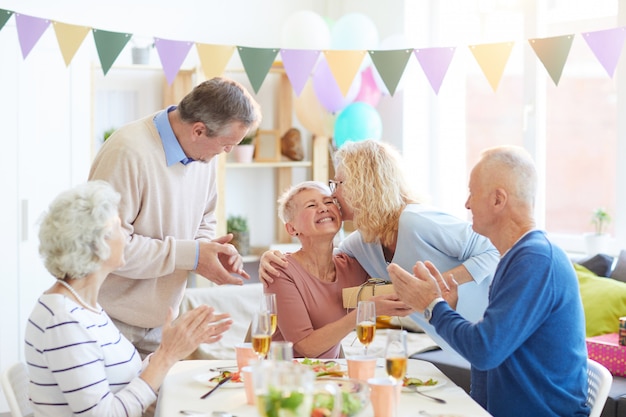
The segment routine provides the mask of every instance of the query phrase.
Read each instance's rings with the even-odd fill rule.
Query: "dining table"
[[[227,382],[205,398],[200,399],[210,388],[208,381],[212,375],[217,376],[220,372],[211,370],[224,367],[232,367],[236,371],[236,360],[184,360],[175,364],[168,373],[159,391],[155,415],[157,417],[170,417],[186,415],[221,417],[256,417],[260,415],[255,405],[248,405],[243,384]],[[491,415],[469,396],[462,388],[458,386],[430,362],[409,358],[406,376],[427,380],[431,378],[437,381],[437,386],[431,387],[422,393],[445,400],[443,404],[414,392],[401,392],[396,417],[483,417]],[[385,377],[384,359],[378,358],[375,376]],[[373,410],[370,403],[357,417],[373,417]],[[346,367],[345,359],[337,359],[342,366]]]

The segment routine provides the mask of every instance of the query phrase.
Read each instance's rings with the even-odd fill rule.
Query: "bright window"
[[[402,148],[409,165],[434,204],[453,213],[469,216],[462,208],[467,192],[467,176],[483,148],[501,144],[523,145],[535,156],[541,178],[540,192],[536,215],[539,227],[544,228],[568,251],[584,252],[582,234],[593,230],[590,220],[592,211],[600,206],[606,208],[614,219],[608,231],[622,243],[626,238],[619,214],[620,188],[626,190],[626,178],[619,178],[618,113],[618,83],[608,75],[583,38],[581,33],[618,27],[616,0],[581,1],[563,0],[539,1],[533,6],[527,1],[503,0],[481,1],[452,0],[444,2],[431,2],[428,8],[406,9],[414,15],[406,20],[433,26],[412,35],[424,46],[424,32],[430,33],[430,46],[456,46],[457,51],[438,95],[434,94],[422,76],[412,85],[407,83],[410,93],[405,93],[405,118],[412,118],[406,126],[422,126],[421,131],[405,136]],[[468,49],[468,45],[507,41],[515,43],[497,91],[493,91]],[[557,87],[528,43],[528,38],[542,38],[575,34],[572,46]],[[414,136],[429,138],[417,144]],[[417,91],[423,99],[410,98]],[[619,246],[615,242],[611,252],[616,252]]]

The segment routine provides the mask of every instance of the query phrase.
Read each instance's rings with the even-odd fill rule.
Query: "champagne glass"
[[[408,357],[407,350],[407,334],[406,330],[393,330],[389,329],[387,333],[385,352],[386,371],[389,377],[397,383],[402,381],[406,373]]]
[[[364,354],[367,355],[367,349],[373,340],[375,335],[376,325],[376,318],[375,303],[372,301],[359,301],[357,305],[356,333],[359,340],[364,346]]]
[[[272,293],[265,293],[261,301],[261,310],[269,311],[270,315],[271,331],[271,335],[273,335],[277,328],[277,311],[276,294]]]
[[[262,310],[255,313],[253,316],[251,331],[252,346],[254,351],[260,360],[264,359],[267,355],[269,351],[271,342],[271,329],[272,331],[270,314],[268,311]]]
[[[394,400],[394,416],[398,415],[397,410],[400,392],[407,369],[408,354],[407,349],[407,330],[389,330],[387,334],[385,353],[386,372],[393,382],[396,389]]]

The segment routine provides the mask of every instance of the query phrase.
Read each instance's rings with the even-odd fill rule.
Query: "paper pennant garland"
[[[160,38],[154,38],[155,44],[165,75],[167,82],[171,85],[179,71],[192,46],[192,42],[182,41],[168,40]]]
[[[612,78],[621,54],[622,49],[626,38],[626,27],[617,28],[583,33],[583,37],[598,60],[602,65],[610,77]]]
[[[132,35],[128,33],[123,33],[113,32],[96,29],[92,29],[94,40],[103,71],[105,76],[123,49],[130,40]]]
[[[327,67],[337,93],[347,98],[350,94],[367,51],[386,87],[393,95],[405,70],[412,50],[437,95],[454,54],[456,48],[426,48],[422,49],[388,50],[329,50],[323,51]],[[195,43],[205,77],[210,78],[222,75],[237,47],[247,75],[256,93],[261,87],[280,49],[241,47],[159,39],[158,51],[167,80],[172,83],[191,47]],[[87,32],[91,29],[102,68],[105,76],[133,34],[103,31],[54,21],[54,28],[58,43],[67,67],[85,39]],[[581,33],[597,59],[611,78],[614,74],[626,39],[626,26],[610,29]],[[530,45],[557,87],[573,42],[574,34],[555,37],[528,39]],[[513,42],[471,45],[471,51],[491,86],[496,91],[511,53]],[[284,49],[283,54],[285,71],[297,95],[301,94],[316,64],[320,62],[319,55],[322,51],[312,50]],[[11,16],[15,15],[19,41],[23,59],[27,57],[50,24],[50,20],[21,14],[0,8],[0,30],[4,28]],[[327,76],[324,86],[331,81]]]
[[[455,52],[455,48],[451,47],[440,47],[436,48],[415,49],[414,53],[432,87],[436,95],[438,93],[444,78]]]
[[[224,72],[236,48],[233,46],[208,44],[196,43],[196,48],[205,78],[208,79],[221,76]]]
[[[366,51],[332,50],[325,50],[324,53],[329,67],[338,85],[343,96],[346,97],[353,83],[355,77],[359,71],[365,55]]]
[[[529,43],[548,72],[554,83],[558,86],[559,81],[570,50],[574,35],[565,35],[557,37],[529,39]]]
[[[254,48],[238,46],[238,52],[247,75],[256,94],[258,92],[278,53],[279,49]]]
[[[411,55],[412,49],[404,49],[402,50],[378,50],[380,51],[370,50],[369,53],[370,57],[389,92],[391,96],[393,96],[406,67],[406,66]]]
[[[497,43],[477,45],[471,45],[470,49],[475,59],[479,65],[492,88],[495,93],[498,86],[511,53],[513,46],[513,42],[506,42],[504,43]]]
[[[8,10],[0,9],[0,30],[1,30],[13,14],[13,12]]]
[[[19,41],[23,57],[25,59],[43,34],[50,24],[49,20],[16,13],[16,23]]]
[[[69,66],[75,54],[92,28],[89,27],[73,25],[57,22],[53,22],[53,26],[60,49],[66,65]]]
[[[313,50],[281,49],[280,53],[287,76],[297,97],[300,96],[301,93],[318,60],[321,51]]]

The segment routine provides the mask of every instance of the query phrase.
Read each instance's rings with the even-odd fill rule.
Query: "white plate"
[[[438,383],[434,385],[420,386],[417,387],[418,391],[422,392],[434,390],[446,385],[447,381],[445,380],[438,380]],[[409,393],[413,391],[411,389],[407,387],[403,387],[402,390],[403,392],[407,392]],[[418,378],[424,381],[426,381],[431,378]]]
[[[217,384],[217,382],[210,381],[211,378],[221,375],[218,373],[205,373],[203,374],[199,374],[194,376],[194,380],[208,387],[215,387]],[[239,388],[244,387],[244,382],[233,382],[232,380],[223,384],[220,388]]]

